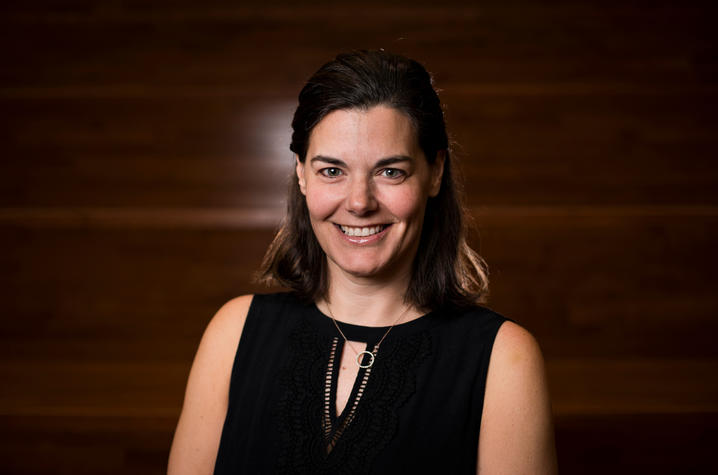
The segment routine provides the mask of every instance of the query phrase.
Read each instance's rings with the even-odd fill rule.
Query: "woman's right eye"
[[[342,173],[341,169],[333,167],[327,167],[329,168],[324,168],[320,170],[320,173],[325,176],[328,177],[332,178],[340,176]]]

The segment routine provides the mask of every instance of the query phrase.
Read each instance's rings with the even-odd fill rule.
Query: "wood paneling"
[[[621,473],[632,474],[715,473],[718,468],[712,449],[718,442],[714,428],[718,425],[717,415],[713,412],[675,415],[668,414],[611,415],[591,416],[569,416],[556,418],[558,455],[563,465],[559,467],[562,473],[593,475],[609,473]]]
[[[712,248],[718,237],[718,216],[665,214],[648,217],[649,209],[634,209],[634,214],[612,209],[560,209],[481,208],[474,213],[481,232],[476,244],[490,264],[493,285],[490,306],[511,316],[536,333],[549,355],[583,357],[717,357],[716,346],[710,343],[716,330],[718,303],[714,297],[718,257]],[[6,335],[39,338],[44,327],[54,336],[86,338],[91,331],[104,331],[106,337],[125,336],[135,342],[144,338],[127,319],[149,326],[148,351],[154,351],[154,332],[179,332],[197,338],[206,320],[221,302],[239,293],[262,290],[250,280],[272,235],[272,230],[235,229],[231,210],[204,222],[197,211],[186,216],[139,215],[105,222],[82,219],[55,221],[55,214],[33,226],[24,221],[2,227],[2,287],[12,297],[14,317],[5,326]],[[8,340],[6,350],[15,345]]]
[[[382,47],[418,58],[436,75],[454,144],[454,155],[467,182],[466,196],[479,231],[472,239],[491,266],[492,290],[489,306],[523,324],[537,336],[546,357],[556,422],[561,473],[708,473],[717,469],[712,454],[717,424],[718,315],[718,168],[715,163],[718,98],[718,66],[713,2],[444,2],[308,2],[299,6],[284,1],[242,2],[44,0],[0,5],[0,249],[0,294],[6,304],[0,336],[0,456],[2,473],[162,473],[187,374],[204,325],[223,302],[239,294],[264,290],[251,280],[281,215],[292,156],[288,149],[291,116],[300,87],[311,72],[342,49]]]
[[[668,357],[714,357],[718,354],[710,336],[715,331],[718,306],[715,291],[718,280],[718,253],[713,249],[718,235],[718,217],[704,208],[562,208],[553,207],[534,209],[505,209],[476,217],[481,237],[480,248],[490,264],[493,285],[491,304],[519,320],[536,334],[549,353],[555,355],[622,357],[639,356]]]
[[[224,97],[183,97],[181,93],[167,97],[148,97],[0,98],[8,119],[0,135],[5,143],[0,188],[0,204],[8,206],[264,206],[280,204],[293,159],[289,149],[291,117],[295,103],[291,95],[258,97],[249,93]],[[586,205],[651,204],[676,205],[717,204],[718,172],[712,164],[714,133],[717,127],[718,89],[700,94],[613,94],[609,91],[587,91],[577,94],[563,94],[559,91],[535,94],[493,94],[489,91],[446,92],[447,117],[457,143],[454,151],[468,182],[468,202],[479,205]]]

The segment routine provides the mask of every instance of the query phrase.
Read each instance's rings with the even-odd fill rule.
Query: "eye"
[[[385,168],[380,171],[380,175],[384,177],[394,179],[398,179],[404,177],[407,173],[403,170],[395,168]]]
[[[342,170],[338,168],[334,167],[327,167],[329,168],[324,168],[319,171],[319,173],[327,177],[334,178],[342,175]]]

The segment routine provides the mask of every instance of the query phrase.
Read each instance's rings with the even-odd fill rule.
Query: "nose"
[[[378,204],[374,194],[373,185],[370,179],[356,177],[350,181],[346,202],[347,210],[353,214],[360,216],[370,213],[376,209]]]

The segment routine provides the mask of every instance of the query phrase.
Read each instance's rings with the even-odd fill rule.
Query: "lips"
[[[374,235],[379,233],[389,225],[380,225],[361,227],[354,227],[342,225],[337,225],[345,235],[349,236],[362,237],[366,237]]]

